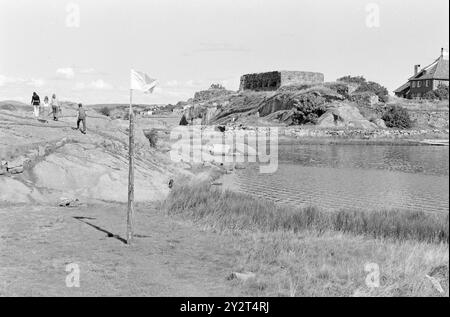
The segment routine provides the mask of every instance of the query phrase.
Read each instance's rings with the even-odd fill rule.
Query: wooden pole
[[[131,245],[133,238],[134,216],[134,114],[132,104],[132,89],[130,89],[130,97],[129,120],[129,167],[128,190],[128,197],[127,220],[127,232],[126,236],[127,244]]]

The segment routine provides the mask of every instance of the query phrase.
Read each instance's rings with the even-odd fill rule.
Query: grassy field
[[[188,219],[215,232],[232,233],[235,238],[234,243],[240,254],[237,270],[254,272],[257,277],[244,282],[235,282],[245,289],[247,295],[258,296],[448,296],[448,215],[430,215],[423,213],[408,213],[397,211],[382,211],[374,212],[356,211],[324,212],[312,207],[301,209],[283,207],[233,192],[223,192],[203,184],[194,187],[182,186],[175,187],[163,205],[167,213]],[[373,274],[379,274],[379,286],[367,283]]]

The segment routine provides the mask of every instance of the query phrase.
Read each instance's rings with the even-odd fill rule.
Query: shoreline
[[[448,138],[444,138],[438,139],[438,138],[418,140],[412,139],[378,139],[344,138],[322,137],[284,137],[279,138],[279,145],[292,145],[290,144],[299,145],[303,144],[306,145],[367,145],[390,146],[449,146],[442,144],[436,144],[424,143],[427,141],[448,141]]]

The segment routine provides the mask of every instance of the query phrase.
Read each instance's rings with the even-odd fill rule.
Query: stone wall
[[[449,111],[441,110],[432,111],[426,110],[408,110],[411,119],[417,127],[432,127],[442,129],[449,129]]]
[[[282,86],[313,84],[320,84],[324,82],[324,77],[323,73],[295,71],[275,71],[271,72],[248,74],[241,76],[239,90],[269,91],[276,90]]]

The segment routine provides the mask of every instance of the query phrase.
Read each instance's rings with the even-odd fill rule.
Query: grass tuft
[[[255,230],[264,232],[283,231],[295,233],[306,230],[312,230],[322,233],[328,231],[334,231],[378,238],[387,238],[401,241],[410,240],[437,243],[449,243],[449,214],[431,214],[423,212],[396,210],[363,211],[359,210],[343,210],[336,212],[327,212],[315,207],[296,208],[277,205],[273,202],[257,199],[250,196],[229,191],[223,191],[212,188],[207,182],[195,186],[179,185],[173,189],[164,203],[165,208],[169,214],[180,214],[191,218],[196,221],[204,221],[219,230],[228,229],[234,229]]]

